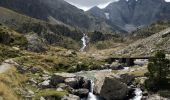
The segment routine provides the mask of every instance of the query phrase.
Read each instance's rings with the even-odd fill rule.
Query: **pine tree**
[[[160,89],[165,89],[170,88],[170,83],[167,81],[169,81],[170,67],[170,60],[166,59],[165,55],[163,51],[160,51],[156,53],[155,57],[149,60],[148,69],[149,73],[148,74],[148,80],[146,80],[145,84],[147,89],[154,91],[156,91]]]

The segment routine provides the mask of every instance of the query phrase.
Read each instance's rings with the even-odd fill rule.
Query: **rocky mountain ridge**
[[[121,28],[129,32],[130,32],[137,29],[138,28],[150,25],[152,23],[159,20],[169,20],[170,16],[169,18],[170,14],[168,13],[170,10],[170,3],[163,0],[125,0],[119,0],[119,1],[109,4],[106,8],[102,9],[95,7],[89,10],[88,13],[89,13],[95,17],[99,18],[100,19],[105,19],[108,24],[112,26],[112,25],[116,25]]]

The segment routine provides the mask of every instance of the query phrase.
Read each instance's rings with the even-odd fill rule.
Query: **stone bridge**
[[[134,61],[138,59],[143,59],[143,60],[147,59],[148,60],[154,57],[114,57],[110,58],[106,59],[106,60],[110,65],[113,61],[114,63],[117,59],[119,63],[123,63],[127,65],[128,66],[134,66]]]

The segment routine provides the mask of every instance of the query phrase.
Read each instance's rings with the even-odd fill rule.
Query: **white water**
[[[91,79],[90,81],[90,85],[91,84],[90,88],[90,92],[89,92],[87,100],[98,100],[96,96],[93,94],[94,83]]]
[[[89,41],[89,39],[87,35],[85,34],[83,34],[83,36],[81,40],[83,42],[83,46],[80,50],[80,51],[84,51],[85,47],[86,49],[87,44]]]
[[[136,96],[131,100],[141,100],[142,98],[142,90],[140,88],[136,88],[135,90],[135,94]]]

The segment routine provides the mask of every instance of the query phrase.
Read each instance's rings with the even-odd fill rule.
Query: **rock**
[[[101,90],[100,93],[100,94],[104,99],[109,100],[123,100],[125,97],[126,99],[126,97],[128,93],[128,86],[117,79],[113,77],[106,77]]]
[[[73,88],[69,86],[64,83],[61,83],[57,85],[57,88],[62,88],[60,89],[66,90],[70,93],[73,93],[74,89]]]
[[[40,97],[40,100],[45,100],[45,98],[44,97]]]
[[[87,89],[75,89],[73,93],[74,94],[82,98],[85,97],[87,97],[89,92],[89,90]]]
[[[31,84],[36,84],[39,83],[32,78],[28,80]]]
[[[30,69],[31,73],[36,74],[34,73],[42,72],[42,70],[40,68],[36,67],[31,67]]]
[[[80,97],[79,97],[75,95],[70,94],[65,96],[60,100],[80,100]]]
[[[120,81],[128,85],[131,85],[134,80],[135,80],[135,76],[127,74],[123,74],[121,75],[120,76]]]
[[[42,52],[46,51],[46,45],[40,37],[35,33],[29,33],[31,34],[27,34],[26,37],[28,41],[27,50],[34,52],[39,52],[37,53]]]
[[[38,85],[42,88],[46,88],[50,87],[50,80],[46,80],[41,83]]]
[[[72,78],[77,77],[73,74],[67,73],[56,73],[53,75],[52,76],[50,80],[50,85],[51,85],[55,87],[56,85],[60,83],[64,83],[65,79],[70,78]]]
[[[116,62],[112,63],[113,64],[109,67],[113,70],[121,70],[125,68],[120,64]]]
[[[78,88],[78,79],[74,78],[68,78],[64,80],[65,84],[66,84],[73,88]]]
[[[148,96],[148,92],[146,91],[145,91],[141,94],[144,96]]]
[[[65,91],[61,88],[58,88],[55,90],[60,91]]]
[[[24,74],[27,70],[28,69],[23,66],[17,65],[19,66],[16,66],[18,72],[22,74]]]
[[[157,94],[153,94],[155,95],[151,95],[147,97],[146,98],[145,100],[170,100],[167,98],[162,97]],[[143,100],[145,99],[141,99]]]
[[[83,77],[79,77],[79,88],[83,88],[90,89],[90,80],[87,79]]]
[[[52,77],[46,74],[43,74],[42,77],[43,80],[48,80]]]

